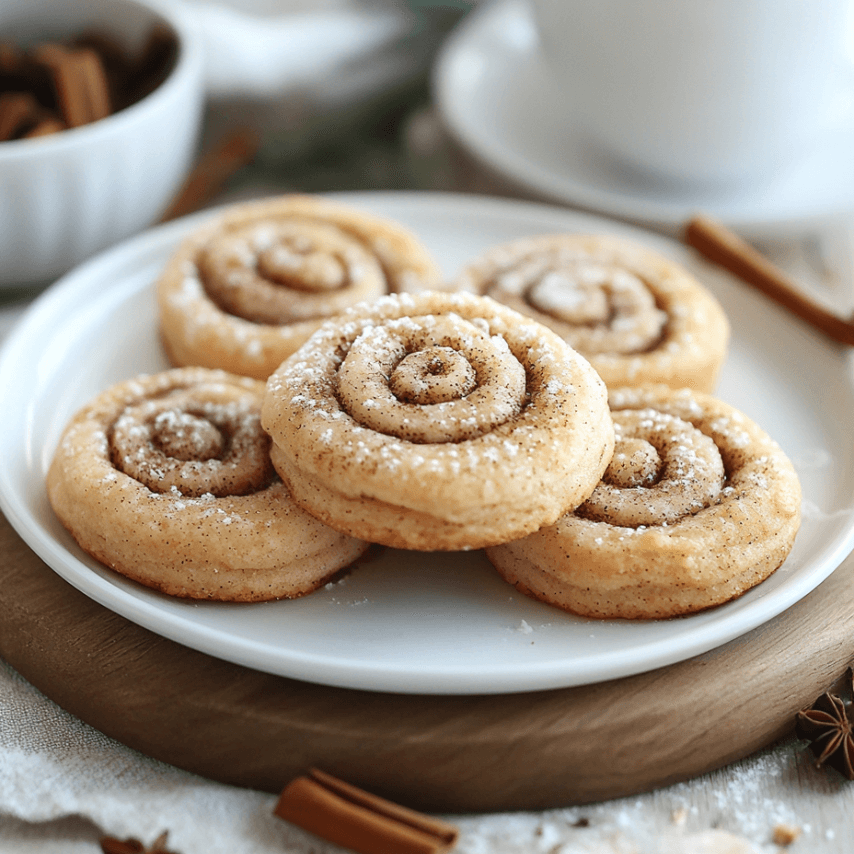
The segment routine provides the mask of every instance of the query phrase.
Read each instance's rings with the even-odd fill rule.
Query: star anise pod
[[[854,780],[854,735],[847,705],[840,696],[830,693],[823,693],[810,708],[800,711],[797,716],[795,731],[797,737],[809,742],[810,750],[816,755],[816,766],[828,765],[834,768],[850,780]],[[846,683],[849,687],[849,692],[854,694],[854,671],[850,667],[846,674]]]
[[[134,838],[130,838],[122,840],[108,836],[102,837],[99,841],[103,854],[177,854],[177,852],[169,851],[166,846],[168,831],[163,831],[149,847],[145,846],[142,842]]]

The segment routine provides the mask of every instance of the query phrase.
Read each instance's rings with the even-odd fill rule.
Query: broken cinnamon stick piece
[[[834,340],[854,347],[854,322],[841,318],[811,299],[781,270],[768,259],[725,226],[706,215],[699,215],[690,220],[685,230],[684,241],[709,260],[725,268]]]
[[[103,854],[178,854],[177,852],[169,851],[166,847],[169,832],[164,830],[150,846],[146,846],[139,840],[135,838],[119,839],[115,837],[107,836],[102,837],[99,842]]]
[[[453,825],[401,806],[369,793],[317,769],[311,769],[306,776],[295,778],[282,792],[274,810],[274,814],[324,839],[362,854],[439,854],[450,850],[456,842],[459,833]]]

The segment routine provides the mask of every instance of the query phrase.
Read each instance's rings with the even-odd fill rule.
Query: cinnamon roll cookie
[[[794,468],[780,447],[755,422],[725,403],[702,393],[658,387],[612,391],[611,406],[617,437],[614,455],[602,480],[585,503],[553,525],[523,539],[487,549],[487,556],[503,577],[526,594],[581,615],[599,618],[662,618],[691,613],[726,602],[764,580],[781,565],[791,550],[800,522],[801,490]]]
[[[270,456],[297,503],[329,525],[347,534],[390,546],[422,550],[472,549],[518,537],[551,523],[588,497],[612,456],[613,431],[604,384],[587,362],[548,329],[485,297],[434,292],[420,295],[392,295],[355,308],[328,322],[269,378],[261,422],[274,441]]]
[[[591,362],[609,388],[654,383],[713,392],[726,353],[729,335],[728,319],[716,299],[685,269],[661,255],[635,243],[617,237],[569,234],[536,236],[493,247],[463,269],[454,284],[462,290],[488,295],[551,328]]]
[[[320,197],[293,195],[235,205],[207,226],[188,236],[171,258],[156,287],[161,337],[170,360],[176,366],[198,365],[264,379],[326,319],[352,304],[393,292],[411,292],[439,286],[441,272],[426,248],[404,226]]]
[[[77,413],[64,431],[47,475],[48,498],[59,519],[85,551],[112,569],[149,587],[178,597],[246,602],[299,596],[313,591],[367,550],[367,544],[333,531],[294,505],[269,460],[269,437],[260,429],[260,408],[264,385],[259,381],[201,368],[184,368],[140,377],[109,388]]]

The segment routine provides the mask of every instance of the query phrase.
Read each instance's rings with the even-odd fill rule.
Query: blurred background
[[[571,7],[544,0],[168,0],[168,9],[183,13],[200,37],[204,72],[204,117],[189,185],[163,216],[170,219],[207,206],[289,191],[406,190],[472,192],[552,202],[625,220],[675,236],[697,209],[715,215],[783,266],[826,306],[847,313],[854,307],[850,218],[854,181],[849,153],[854,142],[853,86],[842,86],[838,121],[823,132],[816,146],[766,178],[734,185],[702,186],[636,173],[581,137],[573,114],[561,116],[571,99],[547,69],[533,11],[548,9],[560,18],[554,29],[564,36],[581,7],[589,18],[599,6]],[[709,68],[691,85],[707,90],[712,84],[736,97],[744,81],[761,76],[753,66],[741,69],[725,86]],[[791,66],[789,50],[768,45],[768,68]],[[607,42],[632,46],[636,40],[628,25]],[[593,39],[596,66],[608,65],[601,39]],[[689,111],[695,119],[709,106],[701,99]],[[7,287],[2,300],[7,305],[19,297]],[[611,14],[625,19],[625,7],[612,5]],[[30,4],[17,0],[10,5],[32,12]],[[761,14],[777,14],[766,3],[759,3]],[[650,49],[632,62],[649,62]],[[845,4],[834,2],[826,7],[844,11]],[[21,202],[28,211],[33,194]]]
[[[474,0],[229,0],[214,5],[200,0],[184,0],[189,13],[202,30],[210,59],[207,71],[208,98],[201,148],[207,151],[231,135],[245,130],[257,135],[258,147],[249,166],[234,173],[224,188],[230,197],[294,190],[309,192],[364,189],[451,189],[455,184],[452,162],[431,98],[431,69],[447,36],[475,6]]]
[[[544,0],[170,0],[163,7],[183,15],[200,41],[203,64],[203,121],[188,185],[163,215],[166,220],[208,206],[290,191],[406,190],[471,192],[544,201],[615,217],[675,236],[699,209],[717,217],[786,268],[821,303],[847,314],[854,306],[853,258],[850,222],[854,185],[849,153],[854,142],[854,88],[842,76],[833,120],[817,134],[818,142],[783,167],[736,183],[694,184],[636,171],[585,136],[578,117],[581,91],[571,97],[572,82],[582,81],[596,105],[606,103],[599,90],[627,89],[628,102],[646,110],[651,91],[671,123],[691,118],[702,141],[710,136],[701,123],[726,124],[713,116],[708,93],[716,87],[724,114],[750,88],[749,80],[772,90],[768,112],[801,126],[793,100],[800,70],[774,88],[780,68],[791,68],[797,55],[830,56],[824,46],[842,26],[834,16],[848,14],[846,2],[827,2],[812,40],[797,23],[797,2],[786,0],[786,14],[763,2],[750,5],[766,53],[761,64],[755,54],[756,30],[735,44],[727,29],[711,34],[702,6],[657,5],[654,14],[641,3],[569,4]],[[14,156],[7,149],[6,166],[0,161],[0,186],[12,202],[6,207],[6,230],[21,223],[15,204],[32,217],[35,194],[23,181]],[[562,78],[546,60],[548,35],[572,58],[585,51],[563,49],[568,32],[591,46],[586,75],[572,67]],[[681,15],[675,34],[679,54],[655,63],[670,37],[653,32],[652,15]],[[732,126],[745,125],[744,141],[764,146],[773,138],[763,118],[733,114]],[[695,63],[690,87],[674,69],[707,41],[709,60]],[[817,88],[835,89],[835,83],[805,73],[820,62],[804,60],[803,101]],[[621,140],[636,141],[638,133],[619,130],[630,110],[615,103],[607,117]],[[625,53],[630,72],[593,82],[597,72]],[[592,28],[599,15],[607,33],[585,39],[578,15]],[[748,58],[725,79],[718,73],[738,50]],[[34,3],[12,0],[0,18],[17,9],[33,17]],[[55,10],[97,5],[98,0],[77,4],[54,3]],[[536,24],[536,14],[554,15],[555,26]],[[30,227],[12,240],[20,254],[24,236],[37,231]],[[670,136],[660,129],[652,143],[666,146]],[[655,128],[657,123],[640,112],[640,128]],[[6,286],[3,301],[7,305],[18,297]],[[17,202],[5,182],[20,183]],[[769,16],[793,26],[768,27]],[[648,83],[640,82],[643,65],[648,66]],[[10,272],[0,284],[17,284]],[[57,176],[70,168],[56,162]],[[727,14],[742,14],[736,2]],[[780,29],[774,40],[761,34]],[[633,7],[641,23],[628,16]]]

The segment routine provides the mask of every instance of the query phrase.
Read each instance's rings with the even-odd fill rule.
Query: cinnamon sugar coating
[[[96,397],[73,417],[62,435],[47,475],[48,499],[61,522],[84,550],[112,569],[147,586],[178,597],[243,602],[295,597],[311,592],[366,551],[367,544],[333,531],[296,506],[269,461],[269,438],[260,427],[260,408],[264,387],[262,382],[202,368],[184,368],[139,377],[116,385]]]
[[[553,234],[521,239],[490,248],[461,271],[454,284],[460,290],[487,295],[551,328],[590,361],[609,388],[656,383],[713,392],[728,347],[729,324],[719,302],[686,269],[653,251],[625,239],[602,235]]]
[[[439,286],[441,272],[427,249],[404,226],[326,199],[305,195],[288,195],[277,198],[232,205],[213,222],[187,237],[171,258],[158,283],[157,294],[161,338],[171,362],[178,366],[195,365],[219,369],[264,380],[328,318],[355,303],[393,292],[413,292]]]
[[[614,437],[604,384],[588,363],[548,329],[485,297],[434,292],[418,295],[393,295],[356,307],[330,320],[268,379],[261,420],[273,440],[271,459],[298,503],[327,524],[350,535],[395,547],[425,550],[471,549],[521,536],[550,523],[588,497],[611,457]]]
[[[617,437],[613,461],[588,501],[554,525],[523,539],[487,549],[487,555],[500,574],[524,593],[580,615],[599,618],[665,618],[699,611],[733,599],[770,576],[783,562],[792,548],[801,520],[801,488],[793,466],[779,446],[758,425],[728,404],[699,392],[657,386],[611,391],[610,401]]]

